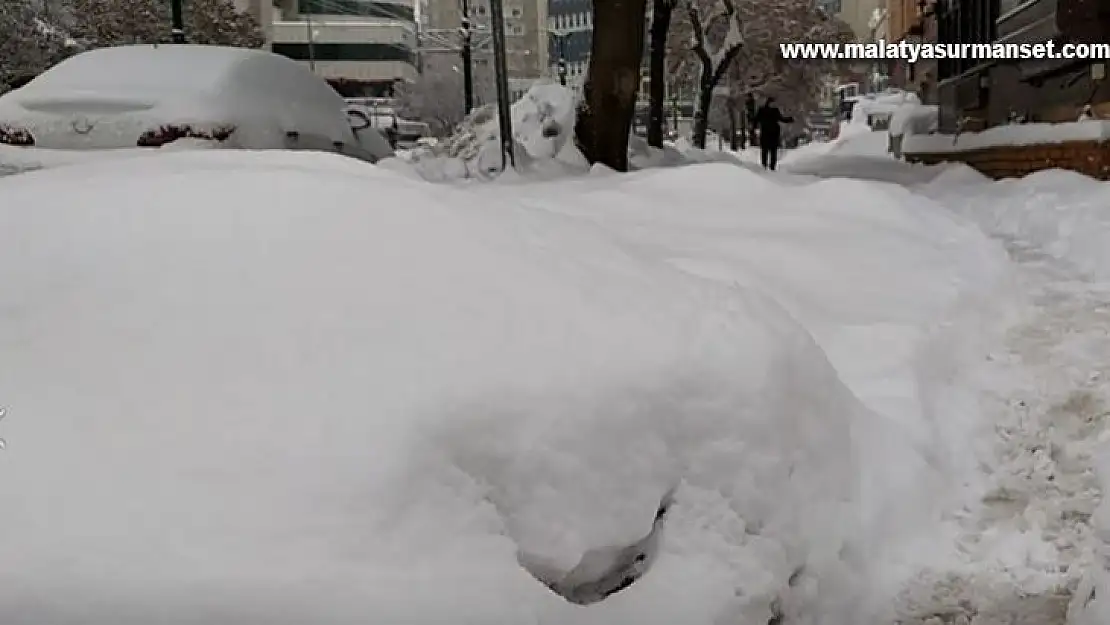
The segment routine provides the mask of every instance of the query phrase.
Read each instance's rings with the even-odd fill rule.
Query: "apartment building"
[[[399,81],[414,81],[417,77],[417,32],[415,0],[277,0],[273,10],[271,47],[273,51],[304,63],[347,95],[386,97],[392,95],[394,86]]]
[[[886,40],[892,42],[937,42],[937,6],[935,0],[887,0],[887,23]],[[891,64],[891,77],[893,86],[916,92],[921,100],[926,103],[935,103],[936,98],[937,64],[936,60],[924,59],[912,64],[904,60],[898,60]]]
[[[1077,59],[1032,59],[1005,61],[984,61],[973,59],[948,59],[938,62],[937,87],[942,129],[952,131],[960,124],[965,128],[1003,124],[1016,119],[1049,122],[1074,121],[1084,104],[1091,104],[1101,114],[1110,116],[1110,88],[1105,61]],[[962,0],[937,6],[937,40],[941,43],[1042,43],[1051,39],[1059,44],[1103,42],[1110,41],[1110,5],[1101,0]]]
[[[548,17],[547,21],[549,70],[551,76],[558,77],[560,60],[564,62],[567,78],[567,86],[576,92],[580,92],[588,68],[594,32],[591,0],[548,0]],[[649,45],[650,38],[649,33],[652,16],[652,6],[649,1],[644,23],[645,39],[639,96],[641,100],[646,99],[649,87],[649,75],[648,66],[650,54]]]
[[[587,70],[591,49],[593,30],[591,0],[548,0],[548,17],[547,24],[549,57],[551,61],[550,73],[558,77],[560,69],[560,61],[566,74],[568,87],[579,90]]]
[[[518,98],[539,78],[543,76],[548,65],[547,24],[547,5],[542,0],[503,0],[505,27],[506,63],[512,100]],[[462,0],[428,0],[426,21],[422,25],[430,35],[426,39],[436,54],[451,53],[439,43],[449,42],[448,48],[457,48],[461,40],[457,33],[462,23]],[[474,30],[472,58],[477,69],[492,67],[493,54],[489,0],[467,0],[467,7]]]

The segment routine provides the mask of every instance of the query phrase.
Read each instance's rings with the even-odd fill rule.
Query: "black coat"
[[[759,108],[755,116],[755,123],[759,131],[760,140],[761,144],[777,144],[780,140],[781,134],[780,123],[791,123],[794,121],[792,117],[782,115],[781,111],[777,107],[772,104],[765,104]]]

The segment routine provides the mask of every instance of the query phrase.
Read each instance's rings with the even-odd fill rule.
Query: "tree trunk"
[[[648,144],[658,148],[663,148],[663,129],[665,114],[664,108],[666,93],[665,73],[666,43],[674,5],[671,0],[653,0],[653,15],[651,27],[650,56],[650,63]]]
[[[713,90],[716,84],[714,73],[711,67],[703,69],[699,82],[698,97],[695,113],[692,141],[696,148],[705,149],[706,138],[708,129],[708,123],[709,111],[712,101]]]
[[[605,35],[593,37],[590,62],[576,125],[576,137],[578,146],[590,164],[600,163],[618,171],[628,171],[628,142],[634,115],[644,43],[644,24],[646,13],[646,0],[594,0],[593,15],[594,32]]]

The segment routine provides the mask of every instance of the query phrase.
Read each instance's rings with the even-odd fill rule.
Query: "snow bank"
[[[931,194],[945,196],[945,202],[955,210],[980,224],[986,231],[1036,245],[1050,255],[1076,267],[1081,272],[1101,280],[1110,280],[1110,248],[1105,244],[1110,233],[1110,216],[1105,209],[1110,199],[1110,185],[1073,172],[1061,170],[1049,170],[1035,173],[1020,179],[1010,179],[991,184],[973,184],[961,186],[958,193],[947,193],[954,181],[947,177],[940,178],[929,186]]]
[[[859,524],[855,509],[861,433],[876,432],[875,419],[849,392],[806,331],[775,303],[755,291],[695,278],[618,241],[589,221],[522,206],[516,196],[476,193],[414,181],[390,171],[323,154],[203,151],[47,170],[3,179],[0,212],[0,402],[9,409],[0,477],[0,597],[6,625],[79,621],[90,624],[258,622],[710,623],[767,608],[801,563],[831,586],[798,604],[849,613],[857,562],[838,555]],[[631,588],[589,610],[565,603],[519,569],[517,548],[569,566],[588,548],[636,540],[647,530],[660,494],[678,482],[678,500],[662,553],[650,574]],[[558,198],[599,208],[617,193],[610,178]],[[623,181],[622,205],[648,204],[665,187],[645,179]],[[718,170],[709,189],[729,182]]]
[[[1061,143],[1072,141],[1103,141],[1110,140],[1110,122],[1094,120],[1078,121],[1079,122],[1014,124],[990,128],[981,132],[967,132],[956,135],[921,135],[907,136],[903,145],[903,153],[946,153],[981,149],[1004,146],[1018,146]]]
[[[203,151],[37,172],[0,181],[0,404],[10,410],[0,429],[9,446],[0,456],[0,600],[7,625],[74,621],[102,624],[451,622],[585,624],[768,622],[774,600],[800,623],[862,622],[886,616],[893,595],[915,566],[950,558],[936,517],[954,461],[932,452],[967,430],[974,410],[935,401],[938,379],[962,371],[934,323],[960,311],[974,293],[989,291],[1004,259],[973,229],[896,187],[841,180],[786,186],[723,164],[521,185],[441,186],[330,155]],[[662,493],[677,483],[677,500],[655,567],[633,587],[585,609],[561,601],[519,568],[517,549],[569,569],[586,549],[641,539]]]
[[[809,329],[850,389],[885,420],[856,441],[871,452],[863,454],[862,475],[868,485],[861,500],[869,520],[865,552],[869,565],[859,582],[870,589],[852,620],[830,622],[893,622],[893,597],[908,589],[941,590],[921,577],[922,570],[955,571],[973,567],[955,547],[953,520],[938,521],[941,508],[961,509],[978,472],[984,428],[993,434],[967,381],[1011,319],[1015,295],[1005,252],[987,241],[975,224],[956,218],[934,202],[900,187],[849,180],[808,181],[772,179],[721,165],[636,173],[636,184],[646,187],[652,200],[635,203],[622,199],[624,189],[597,189],[587,202],[564,202],[559,212],[594,221],[647,256],[662,258],[689,273],[725,284],[769,293]],[[527,201],[541,207],[560,191],[546,184],[532,188]],[[943,606],[910,596],[917,608],[943,611]],[[592,187],[591,181],[564,182],[562,193],[574,193],[573,186]],[[892,492],[914,492],[913,500],[889,497]]]
[[[903,136],[908,134],[923,135],[937,132],[939,125],[939,105],[924,105],[917,103],[908,103],[900,106],[893,113],[888,131],[891,136]]]
[[[672,143],[666,143],[662,149],[651,147],[644,138],[632,135],[629,141],[629,152],[631,169],[638,170],[660,167],[673,167],[704,163],[727,163],[739,166],[744,163],[741,152],[736,152],[717,150],[707,142],[707,149],[696,148],[686,139],[682,137]]]
[[[513,131],[518,170],[541,174],[584,173],[590,169],[573,142],[575,118],[574,92],[549,81],[537,81],[511,108]],[[411,151],[407,158],[425,178],[431,181],[470,179],[490,179],[500,173],[502,165],[499,125],[496,106],[490,105],[473,111],[451,137],[436,145]]]
[[[77,163],[101,161],[111,158],[135,156],[149,154],[148,150],[138,148],[104,151],[94,151],[54,150],[34,148],[23,148],[0,145],[0,176]]]

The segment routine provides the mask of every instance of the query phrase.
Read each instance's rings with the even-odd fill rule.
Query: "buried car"
[[[332,152],[372,162],[394,155],[390,145],[378,132],[367,132],[343,112],[344,100],[323,80],[291,59],[262,50],[200,45],[129,45],[91,50],[66,59],[19,88],[0,97],[0,145],[57,149],[89,150],[160,147],[182,140],[223,148],[308,150]]]

